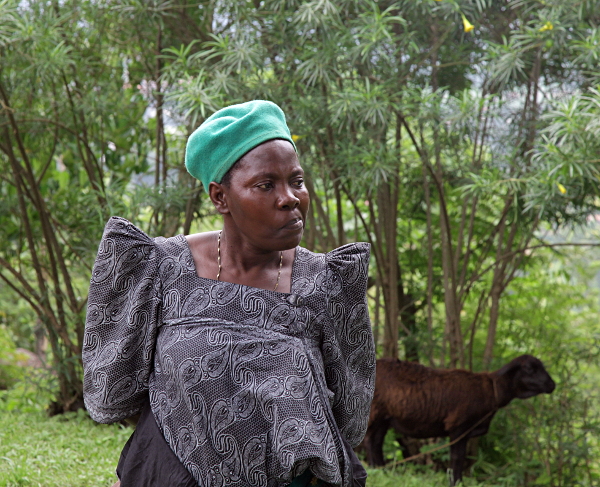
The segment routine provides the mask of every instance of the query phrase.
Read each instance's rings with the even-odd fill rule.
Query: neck
[[[505,406],[514,398],[507,392],[510,388],[508,378],[503,375],[499,375],[493,371],[490,376],[492,383],[495,402],[497,408],[501,408]]]
[[[279,250],[271,250],[259,249],[246,242],[241,239],[232,238],[225,228],[220,235],[221,263],[222,267],[227,268],[230,272],[240,274],[250,273],[254,271],[261,271],[279,267],[283,253]]]

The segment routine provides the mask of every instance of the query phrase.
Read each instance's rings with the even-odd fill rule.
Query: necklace
[[[220,247],[222,230],[220,230],[218,235],[217,258],[218,268],[218,272],[216,278],[217,282],[219,280],[222,269],[221,260],[221,251]],[[278,272],[277,280],[273,291],[277,290],[280,280],[281,271],[282,269],[283,253],[281,250],[280,254],[280,258]]]

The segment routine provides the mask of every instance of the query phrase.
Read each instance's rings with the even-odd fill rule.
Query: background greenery
[[[476,371],[496,369],[522,352],[540,356],[559,386],[551,396],[516,402],[500,412],[474,454],[473,476],[489,485],[591,486],[600,483],[599,406],[599,300],[591,284],[597,277],[600,103],[598,76],[600,2],[593,0],[378,0],[272,0],[256,1],[202,0],[50,0],[30,2],[0,0],[0,390],[2,417],[25,414],[22,421],[44,428],[63,423],[57,418],[46,424],[36,412],[48,405],[54,414],[82,408],[81,352],[88,280],[104,222],[112,214],[126,217],[153,235],[171,235],[213,228],[219,224],[199,185],[182,168],[185,140],[194,128],[221,106],[257,98],[272,99],[284,108],[305,168],[312,203],[303,245],[322,252],[349,241],[364,240],[372,243],[370,302],[379,355],[416,360],[435,367],[463,367]],[[391,468],[372,474],[377,485],[395,482]],[[32,370],[26,350],[34,352],[44,365]],[[82,417],[70,415],[67,424],[89,425]],[[398,453],[391,434],[386,447],[390,457]],[[9,454],[0,466],[17,465]],[[103,433],[121,440],[117,428]]]

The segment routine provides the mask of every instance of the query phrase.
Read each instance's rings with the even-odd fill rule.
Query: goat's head
[[[516,398],[525,399],[543,393],[551,393],[555,388],[555,383],[548,373],[540,360],[531,355],[523,355],[516,358],[502,368],[497,372],[499,376],[504,375],[510,377],[514,393]]]

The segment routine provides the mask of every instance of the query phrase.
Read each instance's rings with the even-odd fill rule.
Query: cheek
[[[310,197],[308,191],[304,191],[301,195],[298,196],[300,200],[300,207],[303,214],[306,215],[307,212],[310,205]]]

